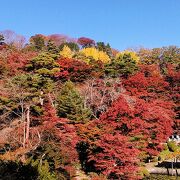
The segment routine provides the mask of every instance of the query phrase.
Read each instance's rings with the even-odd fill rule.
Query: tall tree
[[[67,118],[71,120],[72,122],[76,123],[80,122],[84,122],[88,121],[90,117],[90,113],[89,109],[85,108],[84,103],[82,97],[81,97],[71,81],[67,81],[62,88],[59,95],[57,100],[58,102],[58,113],[59,117]]]
[[[65,45],[62,50],[61,50],[59,54],[61,54],[59,55],[65,58],[72,58],[73,54],[74,54],[69,47]]]
[[[57,56],[49,53],[42,53],[40,54],[36,57],[35,57],[26,65],[27,71],[35,73],[43,76],[44,77],[52,77],[50,78],[54,77],[55,73],[59,71],[59,66],[57,62],[54,60],[58,57]]]
[[[106,74],[114,77],[121,76],[126,77],[131,74],[135,73],[138,69],[138,64],[139,58],[136,54],[135,52],[125,51],[117,54],[116,55],[115,59],[113,59],[110,63],[106,65],[106,71],[105,69]]]
[[[86,57],[81,60],[83,60],[88,63],[89,63],[94,60],[97,61],[102,61],[104,63],[109,63],[111,61],[110,57],[105,53],[107,52],[100,51],[94,47],[87,47],[89,48],[85,48],[80,51],[80,55],[81,54]]]
[[[83,48],[91,47],[95,45],[95,41],[89,38],[83,37],[78,38],[78,41],[77,41],[82,47]]]
[[[58,63],[60,67],[60,70],[57,74],[56,72],[56,76],[59,80],[64,81],[71,80],[69,81],[76,82],[82,82],[84,81],[91,76],[92,67],[84,62],[82,61],[70,58],[61,58],[57,60],[57,64]]]
[[[31,36],[29,42],[30,40],[30,45],[34,47],[37,51],[41,51],[45,46],[45,36],[44,36],[40,34],[35,34],[37,35]]]
[[[22,49],[25,45],[26,41],[26,38],[24,36],[17,34],[13,31],[9,30],[5,30],[1,32],[0,33],[1,34],[4,36],[4,42],[10,46],[8,47],[14,47],[18,49]]]
[[[103,42],[97,42],[96,45],[97,49],[101,51],[103,51],[107,53],[109,57],[112,57],[112,51],[110,46],[108,42],[107,45]]]
[[[53,54],[57,54],[58,53],[58,49],[57,46],[52,42],[54,41],[49,40],[47,44],[47,51]]]
[[[79,47],[77,43],[73,42],[65,42],[63,43],[59,46],[60,51],[61,50],[62,50],[64,46],[68,46],[71,50],[72,51],[79,51]]]

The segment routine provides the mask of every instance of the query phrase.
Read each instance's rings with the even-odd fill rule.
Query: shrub
[[[169,141],[167,144],[170,151],[174,152],[178,151],[179,147],[176,145],[174,141]]]

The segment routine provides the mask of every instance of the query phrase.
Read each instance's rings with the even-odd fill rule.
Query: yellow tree
[[[62,52],[61,50],[59,54],[63,57],[68,58],[72,58],[73,54],[73,53],[69,47],[65,45],[62,50]]]
[[[80,51],[80,55],[81,54],[87,58],[85,60],[88,64],[91,58],[95,60],[96,61],[102,61],[104,63],[108,63],[110,62],[110,58],[105,52],[101,51],[100,51],[94,47],[89,47],[91,48],[85,48]]]
[[[137,52],[129,51],[125,50],[125,51],[120,52],[116,54],[116,59],[120,59],[118,60],[123,59],[124,56],[129,56],[133,62],[134,60],[136,64],[139,63],[140,58],[138,56],[136,53]]]

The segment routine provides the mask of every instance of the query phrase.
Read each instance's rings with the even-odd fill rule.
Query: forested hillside
[[[33,36],[26,42],[24,37],[10,31],[2,31],[0,37],[0,179],[5,180],[9,179],[16,180],[26,179],[55,180],[77,179],[77,172],[82,171],[86,173],[88,178],[94,180],[116,179],[125,180],[142,179],[148,174],[144,164],[159,157],[168,148],[165,144],[172,134],[178,134],[180,129],[179,112],[179,104],[180,48],[175,46],[163,47],[150,49],[144,48],[130,49],[122,51],[116,50],[107,43],[95,41],[86,37],[81,37],[77,39],[58,34],[48,35],[37,34]]]

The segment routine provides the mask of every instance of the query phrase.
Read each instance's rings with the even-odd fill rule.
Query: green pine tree
[[[35,34],[37,35],[31,36],[29,42],[30,40],[30,46],[32,46],[35,50],[39,51],[42,51],[44,49],[45,45],[45,36],[44,36],[40,34]]]
[[[53,54],[57,54],[59,51],[59,50],[54,43],[50,40],[49,40],[47,44],[47,51]]]
[[[64,46],[68,46],[71,50],[71,51],[75,52],[73,51],[79,51],[79,48],[78,44],[77,44],[73,42],[66,42],[62,43],[59,47],[59,50],[62,51],[64,47]]]
[[[119,56],[118,56],[114,59],[112,59],[110,63],[106,65],[105,69],[105,73],[110,76],[115,77],[121,76],[125,77],[129,77],[127,76],[130,75],[134,73],[138,70],[138,66],[137,61],[131,54],[132,53],[126,52],[128,53],[120,53]]]
[[[76,89],[71,81],[67,81],[62,88],[58,97],[58,113],[59,117],[67,118],[71,120],[75,123],[79,122],[83,123],[87,121],[90,117],[91,114],[89,109],[88,109],[84,107],[84,103],[82,98]]]
[[[112,57],[112,52],[111,47],[109,43],[107,43],[107,45],[103,42],[97,42],[96,44],[96,48],[99,50],[107,53],[109,57]]]
[[[59,72],[60,68],[59,70],[59,66],[58,64],[55,60],[57,59],[57,56],[53,54],[49,53],[42,53],[40,54],[36,57],[31,60],[29,64],[26,65],[26,67],[27,71],[32,72],[36,74],[40,75],[44,77],[50,77],[50,78],[54,77],[55,73],[58,72]]]

